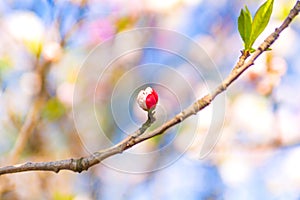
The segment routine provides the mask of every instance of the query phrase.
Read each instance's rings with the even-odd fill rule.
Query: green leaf
[[[252,53],[256,51],[257,50],[251,47],[249,50],[250,53]]]
[[[263,31],[267,25],[270,19],[271,13],[272,13],[274,0],[267,0],[264,4],[260,6],[260,7],[257,11],[254,17],[252,25],[252,30],[249,45],[249,47],[252,47],[253,44],[257,38]]]
[[[242,39],[244,42],[245,49],[247,49],[248,48],[251,34],[252,26],[252,17],[250,12],[246,5],[245,7],[245,11],[244,9],[241,9],[240,16],[238,18],[238,29]]]

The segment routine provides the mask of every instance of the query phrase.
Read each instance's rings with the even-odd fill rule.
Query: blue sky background
[[[5,160],[18,137],[19,128],[27,113],[39,84],[34,73],[36,59],[40,62],[47,61],[52,64],[46,79],[49,96],[48,106],[44,109],[41,121],[20,158],[20,162],[54,160],[87,155],[91,149],[97,149],[104,144],[96,139],[94,127],[99,123],[106,137],[116,142],[125,137],[124,133],[133,130],[141,124],[145,116],[132,99],[140,86],[134,86],[135,81],[142,83],[147,79],[160,93],[160,103],[157,109],[158,121],[157,126],[191,103],[205,91],[204,81],[195,75],[191,67],[172,53],[148,49],[126,55],[108,67],[101,84],[95,89],[94,77],[93,71],[84,72],[82,80],[75,79],[88,53],[99,44],[106,41],[115,42],[114,36],[125,31],[129,31],[135,28],[152,27],[166,28],[184,35],[199,45],[212,62],[216,69],[204,70],[204,79],[211,76],[217,69],[223,78],[227,76],[237,60],[243,47],[237,28],[237,18],[241,8],[247,4],[252,14],[263,1],[254,0],[242,1],[238,0],[204,1],[198,0],[134,1],[84,1],[24,0],[0,1],[0,84],[1,88],[0,113],[0,146],[1,166],[8,165]],[[153,157],[153,161],[144,164],[142,160],[117,159],[108,161],[80,174],[62,172],[58,174],[33,172],[11,176],[16,189],[10,191],[22,199],[128,199],[133,200],[168,199],[231,199],[299,199],[300,195],[300,133],[300,94],[299,69],[300,20],[296,19],[281,35],[269,52],[258,59],[252,69],[245,73],[226,93],[226,112],[220,139],[211,153],[205,159],[199,159],[199,147],[203,134],[207,133],[209,126],[206,115],[197,115],[193,119],[182,124],[179,128],[171,129],[169,133],[133,150],[141,154],[170,147],[172,152]],[[268,27],[254,46],[255,47],[280,24],[295,1],[275,0],[273,13]],[[72,115],[73,90],[77,83],[81,86],[83,97],[80,103],[78,127],[85,129],[85,135],[80,135],[76,129]],[[117,160],[120,166],[140,166],[143,170],[156,166],[166,166],[159,170],[147,173],[124,172],[111,166]],[[201,125],[195,131],[198,139],[185,150],[181,148],[185,135],[191,133],[197,119]],[[159,71],[155,68],[145,71],[141,70],[133,71],[134,67],[150,63],[168,66]],[[114,116],[111,100],[114,89],[117,90],[116,100],[123,111]],[[91,59],[89,64],[97,67],[101,60],[115,52],[110,49],[101,56]],[[90,91],[96,100],[94,117],[87,114],[95,99],[89,99]],[[130,72],[123,85],[118,85],[118,81],[125,77],[126,72]],[[158,41],[163,44],[173,41],[161,41],[158,36],[149,45]],[[189,54],[190,50],[188,45],[179,47]],[[165,165],[174,158],[178,158],[171,164]],[[135,39],[123,44],[129,46]],[[179,83],[190,84],[193,89]],[[92,123],[97,115],[97,124]],[[118,48],[122,49],[122,45],[115,44]],[[170,82],[170,90],[165,89]]]

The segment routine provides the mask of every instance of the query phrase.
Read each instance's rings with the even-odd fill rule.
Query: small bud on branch
[[[137,102],[142,109],[146,111],[149,111],[151,109],[153,110],[156,106],[158,102],[158,95],[155,90],[150,87],[148,87],[144,90],[141,90],[138,95],[137,98]]]

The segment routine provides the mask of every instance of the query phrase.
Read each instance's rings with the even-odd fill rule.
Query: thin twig
[[[88,170],[90,167],[99,163],[103,160],[113,155],[121,153],[126,150],[135,145],[153,137],[162,134],[171,127],[172,127],[181,122],[190,116],[195,114],[209,105],[214,99],[218,95],[228,88],[243,72],[253,65],[255,60],[275,42],[280,34],[291,22],[299,12],[300,8],[300,1],[297,1],[297,3],[279,28],[278,28],[269,36],[265,40],[251,56],[246,63],[244,58],[240,59],[241,62],[236,65],[228,77],[211,93],[198,100],[190,106],[162,125],[154,130],[143,134],[140,134],[141,129],[137,130],[133,135],[129,136],[119,143],[110,148],[99,151],[94,153],[89,156],[76,159],[73,158],[64,160],[47,162],[36,162],[38,163],[28,162],[20,165],[8,166],[0,168],[0,175],[28,171],[52,171],[57,173],[61,170],[68,170],[81,173],[84,170]]]
[[[21,127],[19,133],[17,140],[11,152],[10,153],[9,162],[12,163],[16,163],[18,160],[21,153],[25,147],[27,142],[38,123],[40,119],[41,111],[46,99],[46,86],[45,82],[47,73],[50,66],[50,62],[44,62],[40,67],[37,62],[36,72],[41,78],[42,82],[41,83],[41,89],[40,91],[34,99],[27,115],[24,122]]]
[[[19,134],[16,142],[10,154],[9,162],[14,163],[17,161],[27,142],[30,136],[39,120],[39,111],[40,111],[43,104],[43,100],[41,97],[37,97],[34,101],[26,117],[25,121],[22,126],[19,132]]]

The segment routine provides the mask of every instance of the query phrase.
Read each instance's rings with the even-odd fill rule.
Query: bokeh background
[[[1,166],[29,161],[47,161],[84,156],[105,146],[97,133],[100,127],[104,135],[113,145],[142,124],[147,114],[135,105],[135,95],[144,85],[134,85],[130,80],[141,81],[146,80],[158,90],[160,96],[155,127],[172,117],[176,113],[206,93],[205,77],[211,77],[209,67],[201,77],[194,76],[192,68],[170,53],[145,49],[123,56],[112,64],[100,80],[92,71],[80,72],[83,66],[98,63],[97,56],[85,61],[90,52],[100,43],[110,40],[114,50],[138,41],[132,39],[121,45],[112,40],[116,34],[136,28],[151,27],[161,27],[183,34],[201,46],[213,64],[211,73],[219,72],[221,77],[227,76],[237,60],[243,46],[237,30],[237,16],[246,3],[253,14],[263,1],[253,0],[222,0],[214,1],[192,0],[81,0],[6,0],[0,2],[0,144]],[[199,159],[201,143],[213,120],[209,108],[171,130],[165,135],[154,138],[133,150],[140,154],[161,150],[168,146],[172,149],[166,153],[153,155],[149,161],[119,157],[118,169],[111,163],[100,164],[81,174],[63,171],[58,174],[47,172],[32,172],[0,176],[0,199],[74,199],[78,200],[97,199],[265,199],[300,199],[300,193],[300,89],[300,21],[298,17],[281,35],[270,51],[262,55],[249,70],[226,91],[225,117],[219,139],[214,149],[205,158]],[[296,1],[275,0],[273,13],[269,25],[257,42],[256,46],[282,22]],[[79,93],[81,98],[74,99],[74,90],[77,86]],[[74,115],[72,107],[75,100],[78,115]],[[192,134],[193,138],[186,147],[186,138]],[[92,106],[94,110],[94,117],[87,112]],[[202,57],[202,53],[192,52],[195,57]],[[159,64],[167,67],[160,71]],[[184,86],[178,80],[188,84]],[[148,69],[142,68],[148,64]]]

